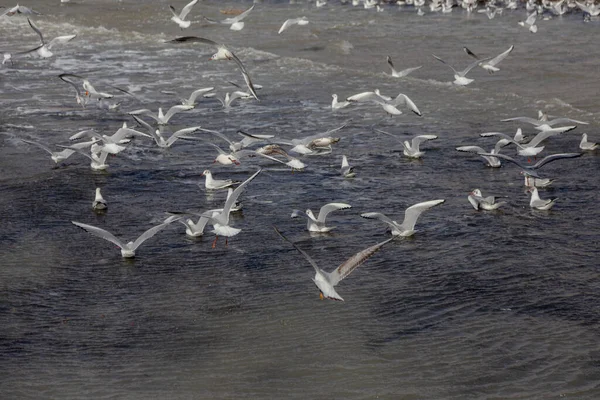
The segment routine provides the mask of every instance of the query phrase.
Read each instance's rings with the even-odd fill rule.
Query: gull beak
[[[324,300],[324,297],[322,292],[320,292],[319,295],[320,300]]]

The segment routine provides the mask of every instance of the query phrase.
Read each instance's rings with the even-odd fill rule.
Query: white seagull
[[[40,57],[44,58],[48,58],[53,56],[51,49],[55,46],[59,44],[63,44],[68,42],[76,37],[76,35],[72,35],[60,36],[53,39],[49,42],[46,42],[40,30],[33,24],[29,18],[27,18],[29,24],[33,30],[37,33],[41,40],[41,44],[37,47],[21,54],[30,53],[36,51]]]
[[[470,64],[462,71],[458,71],[453,67],[443,60],[437,56],[432,54],[434,58],[446,65],[452,69],[454,73],[454,84],[460,86],[465,86],[473,82],[475,80],[466,77],[466,74],[481,63],[485,62],[491,59],[490,57],[484,59],[480,59]]]
[[[538,32],[538,26],[535,24],[537,16],[537,11],[534,10],[531,14],[529,14],[526,20],[518,22],[519,25],[528,28],[529,32],[534,33]]]
[[[211,23],[217,24],[219,23],[223,24],[230,25],[230,29],[236,31],[242,30],[244,26],[244,22],[242,20],[247,17],[254,8],[255,4],[245,11],[234,17],[227,18],[223,20],[219,21],[214,20],[204,17],[205,20]]]
[[[391,69],[391,76],[394,77],[399,78],[408,76],[411,73],[421,68],[422,66],[415,67],[409,68],[399,71],[397,71],[394,67],[394,65],[390,56],[387,56],[387,62]]]
[[[482,148],[478,146],[461,146],[456,148],[457,151],[475,153],[479,155],[486,161],[486,165],[493,168],[497,168],[501,167],[501,161],[497,157],[485,155],[483,154],[498,154],[502,148],[511,143],[511,142],[505,139],[501,139],[496,143],[495,147],[488,152]]]
[[[129,115],[145,115],[153,119],[160,125],[167,125],[170,119],[176,114],[183,111],[187,111],[193,109],[193,106],[179,105],[175,105],[168,110],[166,114],[163,114],[163,111],[161,107],[158,108],[158,115],[148,109],[141,109],[128,112]]]
[[[540,210],[550,210],[554,205],[557,198],[545,199],[540,199],[537,187],[533,186],[527,190],[531,193],[530,206],[532,208]]]
[[[181,43],[184,42],[198,42],[216,47],[217,52],[208,59],[213,60],[232,60],[236,63],[240,70],[248,88],[255,99],[259,100],[257,96],[256,91],[249,75],[246,69],[239,58],[223,44],[219,44],[209,39],[192,36],[186,36],[171,40],[171,42]]]
[[[491,196],[483,197],[482,193],[480,189],[475,189],[468,195],[468,200],[475,210],[484,210],[489,211],[497,209],[507,203],[504,201],[496,202],[497,196]]]
[[[345,101],[341,102],[338,101],[338,95],[336,94],[332,94],[332,98],[333,98],[331,106],[332,110],[334,110],[334,111],[339,109],[344,108],[351,104],[349,101]]]
[[[205,94],[210,91],[214,90],[214,87],[209,87],[207,88],[203,88],[193,91],[188,98],[189,99],[182,99],[181,101],[182,105],[186,106],[190,106],[194,107],[197,103],[196,104],[196,99],[200,96]]]
[[[442,199],[434,200],[418,203],[405,209],[405,216],[403,221],[400,225],[398,222],[392,220],[384,214],[376,212],[370,212],[361,214],[361,217],[371,219],[378,219],[391,227],[391,234],[394,236],[407,237],[412,236],[415,232],[415,225],[420,215],[425,211],[446,201]]]
[[[536,170],[553,161],[561,159],[570,158],[574,158],[579,157],[583,155],[583,153],[561,153],[549,155],[538,161],[536,164],[532,165],[524,164],[520,162],[509,156],[502,154],[483,154],[488,156],[490,155],[504,159],[520,167],[524,173],[531,175],[532,177],[539,178]]]
[[[191,10],[194,5],[199,1],[197,0],[193,0],[182,8],[181,12],[177,15],[176,9],[171,5],[168,5],[173,15],[170,19],[177,24],[182,30],[187,28],[191,25],[191,21],[185,19]]]
[[[21,141],[38,147],[42,149],[51,155],[51,159],[57,164],[65,160],[75,153],[75,150],[66,148],[61,151],[57,152],[53,151],[48,147],[40,143],[23,139],[20,139]]]
[[[135,252],[140,245],[160,231],[168,226],[172,222],[180,218],[180,217],[173,216],[168,218],[162,223],[147,230],[140,236],[136,240],[125,243],[106,230],[93,226],[74,221],[72,221],[73,224],[85,230],[91,234],[111,242],[118,246],[121,250],[122,257],[129,258],[135,257]]]
[[[101,210],[105,210],[108,206],[108,204],[106,200],[102,197],[100,188],[96,188],[94,201],[93,201],[92,205],[92,209],[97,211]]]
[[[542,187],[546,187],[550,185],[554,182],[554,179],[544,178],[536,178],[525,172],[521,172],[521,173],[524,177],[524,186],[529,187],[536,187],[540,188]]]
[[[310,22],[305,18],[307,17],[300,17],[302,18],[289,19],[284,22],[278,32],[278,34],[280,34],[287,29],[293,25],[297,24],[298,25],[306,25]]]
[[[299,216],[305,215],[308,221],[307,224],[307,228],[309,232],[316,232],[323,233],[328,232],[335,227],[327,227],[325,224],[327,216],[333,211],[347,209],[351,208],[351,205],[344,203],[328,203],[320,208],[317,218],[309,208],[306,211],[304,215],[300,210],[293,210],[291,217],[295,218]]]
[[[511,44],[510,48],[502,53],[486,62],[480,62],[478,65],[487,71],[491,74],[500,70],[495,66],[502,61],[513,51],[514,47]],[[465,52],[479,61],[481,59],[466,47],[464,47]]]
[[[132,114],[132,116],[138,123],[146,128],[150,135],[146,135],[140,132],[131,129],[127,129],[128,132],[134,132],[134,133],[152,137],[157,145],[162,148],[168,148],[172,146],[177,140],[182,139],[186,135],[199,131],[201,126],[197,126],[181,129],[171,134],[171,136],[167,139],[164,138],[160,129],[155,129],[148,124],[144,121],[136,116]]]
[[[528,117],[517,117],[500,120],[503,122],[515,121],[528,123],[534,125],[535,129],[542,131],[547,130],[561,130],[565,131],[570,130],[575,128],[572,126],[561,127],[553,128],[553,125],[570,123],[587,125],[589,123],[582,121],[576,120],[568,118],[557,118],[550,120],[547,119],[547,115],[541,112],[540,113],[541,119],[537,119]]]
[[[238,186],[227,199],[221,211],[214,212],[210,219],[213,226],[213,232],[216,236],[211,246],[215,249],[219,235],[220,236],[226,236],[226,246],[228,237],[236,236],[242,230],[240,229],[229,226],[229,216],[232,208],[236,203],[239,197],[248,184],[263,170],[259,168],[259,170]]]
[[[559,129],[550,129],[539,132],[535,137],[525,144],[519,143],[509,136],[499,132],[491,132],[481,133],[480,136],[485,137],[489,137],[493,136],[502,138],[517,146],[517,153],[521,156],[535,156],[541,152],[546,146],[539,146],[540,143],[550,137],[555,136],[564,132],[569,131],[565,128],[570,128],[569,130],[575,129],[576,125]]]
[[[326,298],[339,301],[345,301],[333,288],[341,281],[382,247],[394,238],[391,238],[372,246],[355,254],[331,272],[327,272],[318,267],[315,261],[305,252],[288,239],[275,227],[274,228],[277,234],[283,239],[292,245],[296,250],[302,254],[313,267],[316,273],[313,281],[320,291],[320,299]]]
[[[412,141],[403,141],[396,136],[390,133],[377,129],[374,130],[377,132],[382,133],[395,138],[400,141],[403,147],[403,154],[409,158],[417,159],[422,157],[425,153],[420,150],[420,144],[426,141],[430,140],[434,140],[439,137],[435,135],[418,135],[412,138]]]
[[[351,178],[355,176],[356,175],[353,167],[349,165],[346,155],[343,155],[342,158],[341,171],[341,175],[346,178]]]
[[[235,182],[231,179],[221,180],[214,179],[210,170],[203,170],[202,176],[206,177],[205,178],[205,189],[210,190],[224,189],[234,185],[241,182]]]

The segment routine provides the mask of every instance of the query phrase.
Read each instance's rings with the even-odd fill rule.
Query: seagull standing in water
[[[483,197],[482,193],[480,189],[475,189],[468,195],[468,200],[475,210],[484,210],[489,211],[497,209],[507,203],[504,201],[496,202],[497,196],[491,196]]]
[[[101,190],[100,188],[96,188],[95,194],[95,198],[92,204],[92,209],[96,211],[98,211],[105,210],[108,206],[108,204],[101,194]]]
[[[581,150],[587,151],[591,151],[595,150],[600,146],[596,143],[588,141],[588,136],[585,132],[583,135],[582,133],[582,138],[579,146]]]
[[[315,261],[304,251],[288,239],[274,226],[275,232],[284,240],[291,244],[297,251],[301,253],[314,268],[316,273],[313,281],[319,290],[320,299],[326,298],[339,301],[345,301],[336,291],[334,287],[365,261],[393,239],[393,237],[370,247],[355,254],[331,272],[327,272],[318,267]]]
[[[435,200],[418,203],[406,209],[403,222],[400,224],[381,213],[371,212],[361,214],[361,217],[371,219],[377,219],[390,226],[392,236],[408,237],[413,235],[415,232],[415,225],[418,219],[423,212],[437,205],[441,204],[446,201],[440,198],[439,200]]]

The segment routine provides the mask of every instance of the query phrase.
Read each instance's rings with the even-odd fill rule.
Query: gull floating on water
[[[327,216],[333,211],[347,209],[351,208],[351,205],[344,203],[328,203],[321,207],[317,218],[310,209],[306,209],[305,215],[299,210],[294,210],[291,216],[293,218],[304,215],[307,218],[307,228],[309,232],[316,232],[323,233],[328,232],[335,227],[327,227],[325,224]]]
[[[423,212],[446,201],[442,199],[438,200],[435,200],[418,203],[405,209],[405,216],[403,222],[400,224],[381,213],[375,212],[370,212],[361,214],[361,217],[371,219],[377,219],[390,226],[392,236],[408,237],[411,236],[415,233],[415,225],[418,219]]]
[[[216,47],[217,52],[208,59],[213,60],[232,60],[236,63],[240,70],[248,88],[255,99],[259,100],[257,96],[256,91],[249,75],[246,69],[239,58],[230,50],[224,45],[205,38],[190,36],[186,36],[171,40],[171,42],[181,43],[184,42],[198,42]]]
[[[396,70],[390,56],[387,56],[387,62],[391,69],[391,76],[399,78],[408,76],[411,73],[421,68],[422,66],[415,67],[409,68],[399,71]]]
[[[478,65],[487,71],[491,74],[500,70],[495,66],[502,61],[513,51],[514,47],[511,44],[510,48],[497,56],[489,60],[490,61],[480,62]],[[466,47],[464,47],[465,52],[479,61],[481,59]]]
[[[108,204],[101,194],[101,190],[100,188],[96,188],[94,201],[93,201],[92,205],[92,209],[97,211],[104,210],[108,207]]]
[[[501,167],[501,162],[497,157],[485,155],[486,154],[498,154],[502,148],[511,143],[510,141],[505,139],[500,139],[496,144],[494,148],[489,151],[489,153],[482,148],[478,146],[461,146],[456,148],[457,151],[466,152],[470,152],[475,153],[479,155],[486,161],[486,165],[493,168],[497,168]]]
[[[214,179],[210,170],[203,170],[202,176],[206,177],[205,178],[205,189],[210,190],[224,189],[234,185],[241,182],[235,182],[231,179],[221,180]]]
[[[284,22],[278,32],[278,34],[280,34],[287,29],[293,25],[297,24],[298,25],[306,25],[310,22],[305,18],[307,17],[300,17],[302,18],[289,19]]]
[[[191,10],[194,5],[199,1],[197,0],[193,0],[181,9],[181,13],[177,14],[176,10],[171,4],[169,7],[173,15],[170,19],[177,24],[182,30],[187,28],[191,25],[191,21],[185,19]]]
[[[250,8],[234,17],[227,18],[221,21],[218,21],[204,17],[205,20],[211,23],[217,24],[219,23],[223,24],[230,25],[230,29],[236,31],[242,30],[244,26],[244,22],[242,20],[247,17],[254,8],[255,5],[252,5]]]
[[[595,150],[600,146],[596,143],[588,141],[588,136],[585,132],[583,135],[582,133],[582,138],[580,143],[579,146],[581,150],[587,151],[591,151]]]
[[[347,107],[347,106],[351,104],[349,101],[345,101],[341,102],[338,101],[338,95],[336,94],[332,94],[332,98],[333,98],[331,106],[332,110],[336,110]]]
[[[533,186],[527,190],[531,193],[530,206],[532,208],[540,210],[547,210],[551,209],[554,205],[557,198],[545,199],[540,199],[537,187]]]
[[[111,242],[118,246],[121,250],[122,257],[129,258],[135,257],[135,252],[140,245],[160,231],[168,226],[172,222],[180,218],[180,217],[173,216],[168,218],[162,223],[147,230],[134,241],[126,243],[120,240],[111,233],[101,228],[74,221],[72,221],[73,224],[85,230],[91,234]]]
[[[442,59],[437,56],[432,54],[434,58],[446,65],[452,69],[454,73],[454,84],[460,86],[465,86],[473,82],[475,80],[466,77],[466,74],[481,63],[485,62],[491,59],[491,57],[480,59],[468,65],[463,71],[458,71]]]
[[[373,129],[377,132],[393,137],[399,141],[400,141],[403,147],[403,154],[409,158],[417,159],[422,157],[425,153],[420,150],[420,144],[426,141],[430,140],[434,140],[439,137],[435,135],[419,135],[412,138],[412,141],[403,141],[395,135],[378,129]]]
[[[480,189],[475,189],[468,195],[468,200],[475,210],[480,210],[480,209],[488,211],[495,210],[507,203],[504,201],[496,202],[497,196],[491,196],[483,197],[482,193]]]
[[[302,254],[313,267],[316,273],[313,281],[320,291],[320,299],[326,298],[339,301],[345,300],[336,292],[334,288],[338,283],[379,250],[383,246],[391,241],[394,238],[391,238],[372,246],[355,254],[331,272],[327,272],[318,267],[315,261],[304,251],[288,239],[275,227],[274,228],[276,233],[283,239],[292,245],[296,250]]]

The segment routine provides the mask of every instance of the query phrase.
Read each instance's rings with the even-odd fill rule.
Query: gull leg
[[[216,248],[217,241],[218,239],[218,235],[217,235],[212,243],[212,247],[213,249]]]
[[[228,237],[226,237],[225,247],[226,246],[228,246]]]

